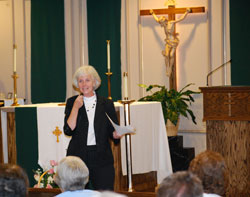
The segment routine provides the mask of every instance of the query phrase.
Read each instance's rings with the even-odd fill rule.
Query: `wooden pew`
[[[61,190],[58,188],[53,189],[37,188],[29,188],[28,191],[29,192],[28,195],[30,197],[52,197],[56,196],[56,195],[61,193]]]

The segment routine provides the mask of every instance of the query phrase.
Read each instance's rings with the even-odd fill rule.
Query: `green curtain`
[[[66,93],[66,74],[65,51],[65,44],[64,21],[64,0],[32,0],[31,3],[31,97],[32,103],[60,102],[65,101]]]
[[[37,114],[36,107],[16,107],[15,110],[16,132],[16,138],[17,160],[17,164],[24,168],[28,175],[30,184],[30,187],[33,187],[36,182],[34,178],[34,174],[33,169],[34,171],[39,167],[38,162],[38,144],[37,123]]]
[[[249,11],[250,1],[240,1],[230,0],[230,27],[231,57],[232,61],[231,66],[231,77],[232,85],[250,85],[250,57],[249,53],[250,49],[250,22]]]
[[[106,40],[110,40],[110,53],[111,71],[113,74],[111,77],[111,96],[114,101],[121,99],[121,67],[120,42],[121,38],[120,34],[121,12],[121,0],[87,0],[87,12],[88,34],[88,44],[89,60],[89,64],[95,67],[100,76],[102,80],[102,86],[96,91],[101,95],[107,97],[108,93],[107,77],[105,74],[107,71],[107,45]]]

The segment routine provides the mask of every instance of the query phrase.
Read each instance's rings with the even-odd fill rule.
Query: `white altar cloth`
[[[167,135],[162,112],[161,104],[158,102],[133,102],[130,107],[130,124],[136,128],[136,134],[131,136],[132,158],[132,170],[133,174],[146,173],[152,171],[157,171],[157,179],[158,185],[167,176],[172,173],[172,168],[170,155]],[[47,104],[25,105],[21,107],[37,107],[37,112],[38,140],[39,146],[38,151],[39,163],[42,167],[47,168],[50,160],[56,160],[58,161],[66,155],[66,151],[70,138],[63,134],[64,114],[65,106],[58,106],[58,103],[51,103]],[[122,170],[124,175],[126,174],[126,158],[124,137],[121,141]],[[123,105],[117,102],[114,102],[117,111],[120,110],[120,125],[124,125],[124,112]],[[56,137],[52,132],[56,129],[56,125],[63,132],[59,137],[59,143],[56,142]],[[3,135],[7,135],[7,130],[3,131]],[[6,116],[2,112],[2,115]]]
[[[172,173],[172,168],[168,141],[165,124],[162,111],[161,103],[157,102],[135,102],[130,105],[130,125],[136,128],[136,134],[132,135],[131,134],[132,169],[133,174],[138,174],[153,171],[157,171],[157,184],[161,183],[164,178]],[[125,138],[122,138],[121,143],[122,166],[122,170],[124,175],[126,174],[126,161]],[[116,108],[120,107],[119,108],[120,114],[120,125],[124,125],[124,109],[121,104],[115,103]]]

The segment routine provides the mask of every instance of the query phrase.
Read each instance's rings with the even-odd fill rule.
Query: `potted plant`
[[[168,89],[164,86],[156,85],[151,85],[147,86],[143,84],[139,84],[140,87],[146,88],[146,92],[150,91],[152,92],[152,94],[141,98],[137,101],[156,101],[161,102],[165,123],[171,122],[174,126],[177,126],[180,115],[184,116],[184,117],[188,118],[188,113],[192,119],[193,123],[196,124],[195,117],[191,109],[190,110],[190,105],[194,102],[194,98],[191,96],[194,94],[198,94],[201,92],[197,92],[190,90],[186,90],[186,88],[194,84],[190,83],[183,88],[179,91],[177,91],[174,89],[166,90]],[[154,88],[160,88],[160,90],[153,92],[151,90],[153,89]]]

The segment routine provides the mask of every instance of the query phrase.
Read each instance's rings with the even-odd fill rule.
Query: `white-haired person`
[[[114,178],[115,174],[113,162],[114,163],[111,147],[109,141],[111,138],[115,143],[119,143],[120,136],[118,134],[114,129],[106,114],[111,118],[113,122],[118,123],[114,105],[112,101],[97,94],[95,90],[100,86],[101,80],[99,75],[93,66],[85,65],[78,68],[73,77],[73,85],[79,90],[79,94],[67,99],[65,111],[64,130],[65,134],[72,137],[67,150],[67,155],[71,155],[80,157],[84,161],[88,168],[90,173],[89,177],[90,181],[88,188],[92,188],[96,190],[114,190]]]
[[[57,183],[60,188],[62,192],[62,193],[56,196],[61,197],[68,197],[72,196],[76,197],[80,196],[82,197],[86,196],[91,197],[97,197],[101,194],[97,191],[85,189],[85,185],[86,185],[89,179],[89,171],[87,167],[83,161],[78,157],[74,156],[67,156],[60,161],[54,178],[56,183]]]

